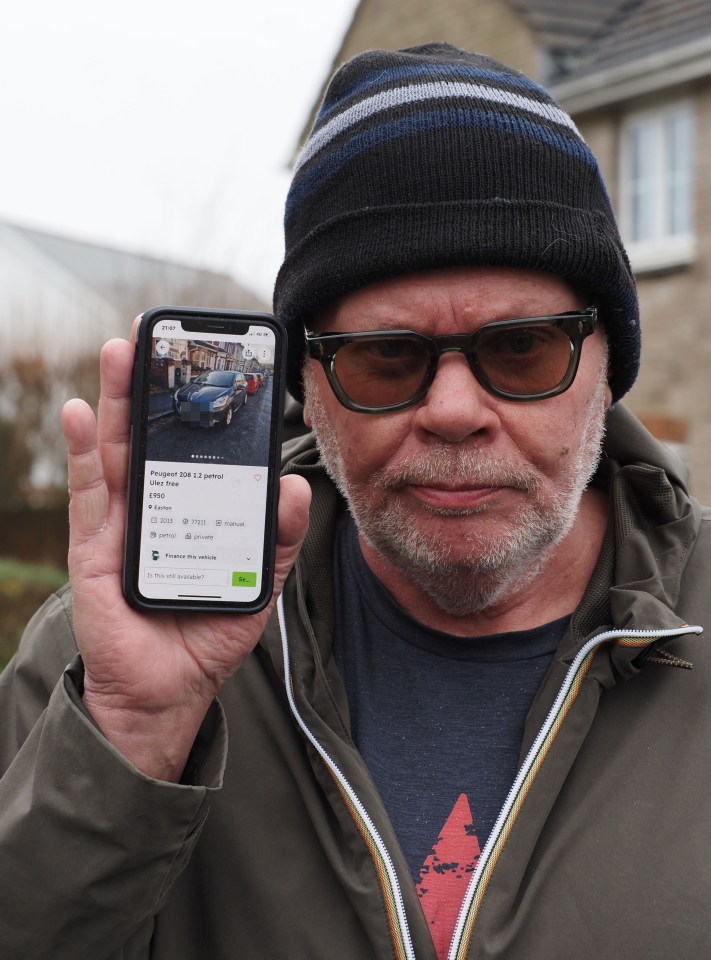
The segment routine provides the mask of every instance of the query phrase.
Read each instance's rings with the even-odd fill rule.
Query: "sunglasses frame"
[[[584,311],[574,311],[547,316],[496,321],[486,324],[473,333],[449,335],[431,338],[411,330],[401,329],[319,334],[305,330],[306,349],[309,356],[321,363],[334,394],[343,406],[355,412],[375,414],[399,411],[415,405],[423,399],[435,378],[440,357],[447,352],[462,352],[475,378],[486,391],[497,398],[515,402],[532,402],[558,396],[567,390],[574,381],[579,365],[583,341],[595,331],[597,323],[597,308],[591,305]],[[476,354],[476,340],[483,330],[526,328],[533,326],[553,326],[562,330],[568,337],[571,349],[567,370],[560,382],[548,390],[532,394],[515,394],[494,386],[479,365]],[[412,397],[397,403],[374,407],[360,404],[349,397],[338,380],[335,368],[335,357],[340,348],[352,342],[366,339],[377,340],[394,338],[415,339],[425,345],[428,353],[428,362],[421,386]]]

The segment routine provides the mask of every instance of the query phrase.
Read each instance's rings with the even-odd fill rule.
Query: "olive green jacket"
[[[0,678],[0,950],[3,960],[272,960],[434,960],[434,951],[413,883],[386,812],[349,734],[348,707],[331,653],[331,542],[335,513],[343,508],[309,441],[301,439],[301,452],[287,468],[307,475],[315,492],[309,538],[283,596],[284,630],[274,617],[258,649],[224,688],[203,726],[181,786],[152,781],[132,768],[106,741],[81,706],[81,665],[76,657],[68,589],[53,596],[31,622],[16,658]],[[518,777],[474,875],[450,953],[451,959],[568,960],[700,958],[711,950],[711,663],[706,642],[692,626],[711,621],[711,519],[688,494],[681,466],[620,406],[612,414],[599,480],[609,491],[612,518],[594,575],[528,716]]]

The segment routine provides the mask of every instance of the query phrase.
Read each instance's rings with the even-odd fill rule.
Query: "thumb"
[[[308,529],[309,519],[309,508],[311,500],[311,490],[307,481],[302,477],[293,474],[281,478],[280,483],[274,591],[275,595],[280,593],[284,582],[295,562]]]

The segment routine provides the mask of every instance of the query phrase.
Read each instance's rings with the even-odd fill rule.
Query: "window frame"
[[[693,101],[687,96],[629,112],[622,121],[620,132],[620,171],[621,225],[623,237],[633,267],[637,272],[687,265],[695,260],[696,252],[695,211],[696,159],[695,155],[696,119]],[[633,160],[631,139],[634,127],[646,132],[653,142],[649,152],[652,158],[651,167],[642,174],[648,178],[647,199],[652,205],[643,209],[644,216],[649,217],[651,226],[648,237],[640,240],[633,238],[634,200],[636,195],[631,167]],[[685,192],[687,230],[673,232],[669,227],[673,205],[669,198],[673,172],[668,162],[670,143],[670,121],[675,117],[682,117],[688,125],[685,148],[688,162],[681,171],[681,187]]]

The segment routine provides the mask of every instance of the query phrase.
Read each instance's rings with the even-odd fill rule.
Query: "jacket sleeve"
[[[68,589],[48,600],[29,625],[16,656],[0,677],[0,954],[8,960],[114,960],[144,960],[149,957],[154,917],[195,846],[208,811],[211,795],[221,784],[226,751],[226,729],[221,707],[215,701],[197,738],[188,768],[190,782],[177,785],[156,781],[141,774],[106,741],[81,702],[82,672],[73,637]]]

